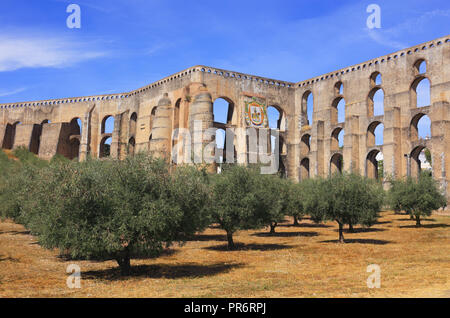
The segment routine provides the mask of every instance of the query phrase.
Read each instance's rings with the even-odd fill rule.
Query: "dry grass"
[[[316,225],[304,219],[299,227],[290,226],[291,219],[277,229],[278,234],[269,236],[259,231],[241,231],[234,240],[244,245],[237,251],[227,251],[223,248],[226,243],[222,230],[209,229],[182,247],[175,246],[159,259],[132,260],[134,272],[130,278],[119,277],[115,262],[67,261],[57,257],[58,253],[41,248],[22,226],[7,221],[0,224],[0,296],[5,297],[450,297],[450,268],[449,237],[450,217],[437,215],[423,222],[423,228],[414,228],[414,222],[406,216],[383,211],[379,224],[368,230],[344,234],[349,244],[337,244],[336,224]],[[78,264],[82,271],[82,289],[69,289],[66,285],[66,267],[72,263]],[[381,289],[367,289],[366,280],[369,275],[366,271],[368,264],[378,264],[381,268]]]

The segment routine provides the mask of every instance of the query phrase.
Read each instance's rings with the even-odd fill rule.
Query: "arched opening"
[[[332,152],[336,152],[337,151],[342,150],[342,149],[344,145],[344,141],[345,131],[341,127],[337,127],[339,128],[334,129],[331,135],[331,142],[330,149]]]
[[[380,122],[376,121],[377,122],[372,122],[369,126],[367,130],[367,140],[366,144],[368,148],[376,146],[380,146],[383,145],[384,140],[384,124]]]
[[[14,145],[15,140],[16,128],[20,123],[21,122],[17,122],[13,124],[9,124],[9,122],[6,126],[5,132],[3,140],[2,148],[5,149],[12,149]]]
[[[310,163],[309,158],[305,158],[301,160],[300,165],[300,180],[304,180],[310,178],[310,166],[309,168]]]
[[[130,117],[129,128],[129,135],[130,137],[134,137],[136,136],[137,120],[137,113],[135,112],[134,111]]]
[[[384,160],[383,154],[380,150],[376,149],[374,149],[369,152],[366,158],[366,176],[373,179],[382,180],[384,177],[384,169],[383,158]]]
[[[73,118],[70,123],[70,136],[75,135],[81,136],[81,120],[78,118]]]
[[[332,175],[336,173],[342,173],[343,167],[343,157],[341,153],[336,153],[331,157],[330,162],[330,174]]]
[[[302,127],[305,126],[312,126],[313,122],[313,113],[314,109],[313,105],[314,103],[314,99],[313,95],[311,91],[308,91],[303,94],[302,103]]]
[[[149,125],[150,131],[153,129],[153,125],[155,117],[157,107],[155,107],[157,106],[153,107],[151,112]]]
[[[417,107],[431,106],[431,85],[429,79],[423,76],[419,76],[413,83],[411,89],[411,98],[412,108]]]
[[[216,99],[213,104],[213,114],[214,122],[218,123],[227,124],[231,124],[233,118],[234,108],[234,104],[230,99],[223,97]]]
[[[416,75],[423,74],[425,74],[427,71],[427,64],[425,60],[423,59],[419,59],[419,60],[415,62],[414,66],[414,70]]]
[[[332,111],[331,116],[331,123],[334,124],[341,123],[345,122],[345,99],[342,97],[338,97],[333,101],[331,111]]]
[[[221,172],[222,166],[225,160],[226,153],[225,149],[226,147],[225,140],[226,136],[226,132],[223,128],[218,128],[217,130],[216,128],[215,141],[216,146],[215,157],[215,161],[217,164],[217,168],[216,172],[219,173]]]
[[[79,154],[81,135],[81,120],[78,118],[73,118],[69,124],[67,138],[58,148],[58,152],[67,158],[71,160],[75,158],[78,158]]]
[[[281,131],[286,131],[285,115],[283,111],[279,106],[272,105],[267,107],[267,112],[269,127],[272,129],[277,129]]]
[[[431,122],[430,118],[426,115],[422,113],[418,113],[420,114],[415,115],[412,120],[410,126],[410,139],[412,142],[416,141],[420,139],[427,140],[431,138]]]
[[[100,158],[106,158],[110,156],[111,152],[111,145],[112,139],[110,136],[106,136],[102,138],[100,145]]]
[[[368,112],[368,117],[371,118],[369,117],[384,115],[384,93],[383,89],[379,87],[376,87],[370,91],[368,98],[368,107],[369,105]]]
[[[68,154],[65,156],[69,159],[72,160],[79,157],[80,140],[78,136],[73,136],[69,138],[69,147]]]
[[[128,142],[128,155],[130,156],[134,156],[135,152],[135,138],[133,137],[131,137]]]
[[[371,87],[382,85],[382,77],[380,73],[378,72],[373,72],[370,77]]]
[[[415,147],[412,151],[410,155],[411,160],[410,161],[411,166],[410,171],[412,177],[418,177],[421,172],[428,172],[431,176],[432,172],[432,154],[430,150],[426,147],[422,145]]]
[[[335,87],[335,95],[338,96],[343,96],[344,94],[344,90],[343,83],[339,81],[339,82],[336,83],[334,87]]]
[[[304,134],[301,138],[301,142],[300,151],[302,156],[306,156],[309,154],[311,145],[311,135],[309,134]]]
[[[104,117],[103,121],[102,119],[101,132],[103,134],[112,134],[112,133],[114,129],[114,117],[110,115],[105,117]]]

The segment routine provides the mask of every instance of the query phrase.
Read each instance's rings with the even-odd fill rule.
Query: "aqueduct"
[[[371,177],[416,175],[423,163],[419,156],[426,148],[431,156],[432,175],[441,183],[450,199],[449,177],[450,165],[450,40],[448,36],[316,77],[295,83],[261,77],[204,66],[195,66],[128,93],[5,104],[0,105],[0,142],[2,148],[9,149],[25,146],[42,158],[48,159],[58,153],[71,159],[78,158],[110,156],[120,158],[142,150],[169,155],[179,139],[171,137],[175,128],[193,129],[193,120],[202,120],[203,128],[245,128],[250,124],[246,107],[253,101],[262,106],[263,116],[271,105],[279,112],[274,129],[280,133],[280,164],[288,177],[298,180],[315,176],[325,176],[335,171],[352,170]],[[234,153],[246,157],[250,151],[245,136],[235,136],[230,144],[230,136],[225,136],[225,144],[234,146]],[[226,118],[221,121],[215,119],[214,103],[218,98],[227,101]],[[418,132],[422,118],[429,119],[430,133],[425,139]],[[418,95],[427,92],[429,97],[425,103]],[[268,128],[268,122],[262,122],[260,128]],[[376,136],[380,130],[382,135],[382,143]],[[380,176],[380,157],[383,171]]]

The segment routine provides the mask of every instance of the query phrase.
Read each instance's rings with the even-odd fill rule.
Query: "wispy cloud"
[[[409,38],[409,35],[416,34],[425,30],[430,27],[430,25],[436,24],[436,20],[444,19],[450,17],[450,10],[433,10],[422,13],[423,14],[405,20],[388,28],[372,29],[365,29],[369,37],[378,44],[399,50],[414,44],[415,43],[405,43],[396,39],[402,38],[401,39]]]
[[[18,88],[18,89],[7,91],[0,91],[0,97],[8,96],[17,94],[26,90],[26,88]]]
[[[95,49],[90,43],[75,40],[61,36],[39,34],[37,35],[24,35],[20,33],[2,32],[0,35],[0,72],[8,71],[12,71],[23,68],[38,68],[43,67],[62,68],[74,65],[80,62],[106,56],[107,52],[99,49]]]

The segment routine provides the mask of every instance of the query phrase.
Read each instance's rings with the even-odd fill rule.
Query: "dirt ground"
[[[278,227],[275,235],[267,235],[268,229],[253,231],[240,231],[235,237],[235,242],[240,243],[237,251],[226,251],[226,239],[222,230],[210,228],[182,246],[175,245],[162,256],[156,259],[144,259],[132,260],[133,274],[129,277],[120,277],[115,260],[106,262],[65,260],[58,257],[58,252],[42,249],[23,227],[10,221],[0,222],[0,297],[7,297],[450,297],[450,216],[434,215],[423,222],[422,228],[416,228],[408,216],[383,211],[378,224],[368,229],[356,228],[356,233],[345,233],[346,244],[337,244],[338,233],[336,223],[314,224],[308,219],[302,220],[300,226],[292,226],[292,220],[288,219]],[[72,289],[67,286],[69,275],[66,270],[71,263],[81,267],[81,289]],[[366,271],[369,264],[377,264],[380,268],[380,288],[367,288],[367,279],[372,273]]]

